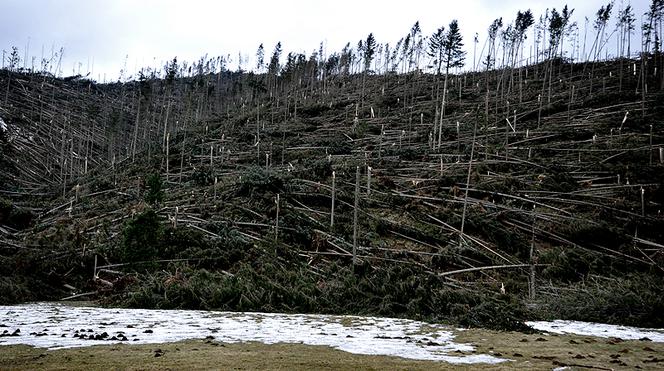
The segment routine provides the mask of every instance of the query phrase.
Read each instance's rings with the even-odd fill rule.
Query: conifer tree
[[[429,38],[427,54],[433,59],[433,61],[436,71],[436,108],[439,102],[440,80],[441,70],[443,62],[445,49],[444,50],[445,34],[445,27],[441,25]]]
[[[279,73],[280,69],[280,58],[282,50],[282,46],[280,41],[275,46],[271,59],[269,64],[268,71],[271,75],[275,75],[275,76]]]
[[[593,28],[594,28],[596,32],[596,36],[593,44],[593,48],[595,53],[594,60],[599,59],[601,51],[605,43],[604,35],[608,21],[610,17],[613,6],[613,2],[609,2],[606,6],[601,6],[597,12],[596,17]]]
[[[443,58],[446,68],[446,75],[448,75],[450,68],[459,68],[464,66],[466,53],[463,49],[462,37],[459,29],[457,20],[453,20],[449,25],[448,30],[445,36],[443,44],[444,52]]]
[[[466,53],[463,49],[464,44],[463,43],[457,20],[453,20],[449,25],[443,41],[443,62],[445,65],[445,76],[441,108],[440,123],[438,133],[438,146],[439,148],[442,138],[442,124],[445,111],[445,101],[447,93],[447,87],[449,72],[450,68],[459,68],[464,66]]]
[[[412,70],[413,65],[417,68],[418,66],[420,50],[422,47],[422,43],[421,28],[418,21],[411,27],[410,36],[411,41],[408,60],[409,70]]]
[[[633,8],[629,5],[619,13],[617,26],[620,30],[619,53],[620,57],[623,57],[625,52],[625,44],[627,44],[627,56],[629,57],[631,51],[630,46],[631,33],[635,28],[634,24],[636,19],[634,15]]]
[[[280,71],[280,59],[282,48],[281,42],[278,42],[275,46],[274,50],[269,63],[268,70],[269,78],[271,78],[271,83],[269,85],[272,90],[272,95],[274,95],[274,90],[276,90],[276,85],[277,76]]]
[[[566,4],[560,13],[555,8],[551,10],[549,21],[549,43],[550,47],[549,52],[549,58],[553,58],[557,53],[558,49],[560,48],[562,57],[562,44],[563,38],[571,17],[575,9],[569,10]]]
[[[488,47],[487,58],[485,63],[487,71],[495,66],[495,49],[496,51],[495,43],[498,33],[500,29],[503,25],[502,17],[494,20],[489,27],[488,32]]]
[[[430,36],[429,41],[427,53],[433,60],[434,65],[436,69],[436,75],[440,75],[443,61],[443,56],[444,50],[443,45],[445,37],[445,29],[443,25]]]
[[[256,55],[257,59],[256,70],[257,68],[257,73],[261,73],[264,67],[264,47],[262,42],[258,47]]]
[[[524,12],[518,11],[515,23],[513,39],[513,44],[514,48],[513,53],[517,56],[521,46],[526,38],[526,32],[534,23],[534,19],[531,10],[527,10]]]
[[[369,69],[375,53],[376,49],[376,41],[373,33],[370,33],[367,38],[364,44],[364,67],[365,73]]]
[[[371,32],[367,38],[362,47],[363,56],[364,62],[364,68],[362,84],[362,106],[364,103],[364,93],[365,89],[366,77],[370,67],[376,51],[376,42],[375,38]],[[361,46],[362,41],[360,41]]]

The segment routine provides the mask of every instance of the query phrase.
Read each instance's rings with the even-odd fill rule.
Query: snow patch
[[[1,117],[0,118],[0,131],[7,131],[7,125]]]
[[[373,317],[225,312],[178,310],[115,309],[90,307],[77,307],[56,303],[33,303],[13,306],[0,306],[0,332],[5,332],[0,337],[0,345],[24,344],[52,349],[70,348],[112,343],[144,344],[170,342],[214,336],[214,341],[230,343],[255,341],[267,344],[282,343],[297,343],[328,346],[355,354],[398,356],[411,359],[441,361],[458,364],[488,363],[492,364],[507,361],[487,354],[474,354],[474,348],[470,344],[454,343],[452,329],[446,326],[409,320]],[[103,340],[88,340],[90,336],[101,335],[107,333]]]
[[[559,320],[553,321],[540,321],[526,322],[527,325],[537,330],[560,334],[571,334],[602,337],[614,337],[626,340],[637,340],[647,338],[654,342],[664,342],[664,329],[650,329],[588,322]]]

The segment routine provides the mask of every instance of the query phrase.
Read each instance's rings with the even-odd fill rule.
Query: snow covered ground
[[[587,322],[559,320],[553,321],[542,321],[526,322],[526,324],[537,330],[560,334],[573,334],[589,336],[606,337],[614,337],[626,340],[637,340],[647,338],[654,342],[664,342],[664,329],[649,329]]]
[[[112,309],[89,307],[79,307],[56,303],[34,303],[14,306],[0,306],[0,345],[23,344],[52,349],[88,346],[106,343],[127,343],[138,344],[171,342],[189,339],[212,337],[217,341],[229,343],[255,341],[268,344],[277,343],[297,343],[328,346],[355,354],[384,355],[413,359],[441,361],[463,364],[482,363],[499,363],[507,360],[484,354],[473,354],[474,348],[468,344],[455,343],[451,328],[441,325],[400,319],[348,316],[304,315],[175,310]]]

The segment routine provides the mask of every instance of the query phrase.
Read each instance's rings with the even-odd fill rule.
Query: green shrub
[[[550,169],[550,173],[543,178],[540,185],[541,189],[556,192],[570,192],[578,189],[579,185],[578,184],[569,173],[569,172],[562,168],[554,166]]]
[[[325,138],[313,143],[317,146],[321,146],[326,148],[328,154],[339,155],[350,154],[352,150],[352,143],[344,136],[333,136],[335,137]]]
[[[0,129],[0,188],[6,188],[11,182],[13,184],[12,175],[16,173],[16,168],[15,164],[11,159],[11,157],[13,150],[12,146],[8,139],[6,131]]]
[[[27,209],[14,207],[11,212],[9,216],[9,225],[16,229],[22,230],[26,229],[32,225],[32,222],[35,217],[34,213]]]
[[[100,176],[94,177],[89,186],[91,192],[97,192],[112,189],[113,187],[113,182],[109,179],[105,177]]]
[[[541,278],[557,282],[570,283],[582,280],[591,270],[593,263],[597,258],[596,254],[577,248],[551,248],[540,252],[539,263],[546,265],[541,274]]]
[[[528,317],[527,311],[523,303],[513,296],[507,295],[482,295],[475,305],[469,307],[467,311],[456,312],[456,320],[462,325],[472,327],[482,327],[495,330],[508,331],[512,331],[533,332],[533,330],[523,323],[523,319]]]
[[[323,104],[317,103],[319,104],[313,104],[306,106],[298,107],[298,113],[303,117],[316,117],[321,115],[330,109],[330,105]]]
[[[127,222],[124,228],[121,255],[124,262],[131,262],[148,261],[157,259],[163,251],[162,242],[163,231],[157,215],[154,210],[148,209],[131,220]]]
[[[586,321],[659,328],[664,327],[664,317],[660,314],[664,313],[664,288],[661,275],[639,274],[633,274],[618,278],[602,278],[596,277],[591,281],[582,282],[568,287],[543,297],[545,315],[550,318]]]
[[[190,179],[198,186],[208,186],[214,184],[214,177],[213,172],[211,167],[207,166],[204,166],[195,168],[192,174]]]
[[[239,196],[246,196],[251,197],[255,195],[263,195],[268,192],[275,193],[282,192],[285,184],[284,179],[281,175],[274,172],[272,172],[261,167],[253,167],[245,171],[237,185],[236,194]]]
[[[206,238],[200,231],[194,229],[183,227],[174,228],[170,227],[166,228],[163,235],[162,245],[164,249],[163,258],[191,259],[190,266],[200,269],[230,269],[237,263],[249,259],[248,254],[252,247],[242,239],[237,232],[224,226],[214,228],[216,225],[210,225],[205,228],[211,231],[221,237],[210,240]]]
[[[146,184],[147,188],[145,195],[145,200],[150,204],[158,204],[162,202],[164,197],[163,184],[161,177],[157,172],[148,176],[146,180]]]
[[[25,281],[26,281],[26,277],[7,276],[5,277],[0,277],[0,305],[6,305],[15,304],[28,299],[32,296],[29,288]]]
[[[8,223],[13,206],[12,202],[6,199],[2,198],[0,198],[0,225],[2,224],[6,224]]]
[[[330,162],[326,159],[322,159],[318,160],[310,161],[305,161],[301,163],[298,167],[295,173],[296,177],[315,181],[319,181],[323,179],[326,179],[331,176],[332,172],[332,168]]]
[[[205,250],[207,246],[207,242],[203,235],[200,231],[181,226],[176,228],[170,226],[165,228],[163,233],[159,242],[162,250],[161,258],[194,258],[194,252],[200,250]],[[183,252],[190,252],[186,254]]]
[[[596,245],[613,249],[618,249],[623,245],[629,243],[630,237],[627,235],[617,226],[608,224],[605,220],[595,223],[588,221],[578,221],[575,223],[571,223],[562,228],[563,232],[567,234],[567,239],[576,243],[576,244],[588,247]]]
[[[232,275],[213,269],[195,269],[188,265],[178,264],[153,274],[140,275],[130,294],[119,297],[123,304],[136,307],[238,310],[291,312],[304,313],[326,313],[372,315],[413,318],[432,321],[446,320],[474,327],[486,327],[494,329],[529,331],[522,321],[529,316],[522,303],[515,296],[499,295],[495,291],[454,289],[444,286],[441,278],[429,275],[420,269],[397,265],[374,269],[365,261],[354,268],[332,264],[314,275],[305,262],[299,262],[293,255],[280,263],[276,256],[284,257],[284,251],[280,250],[277,254],[264,253],[250,257],[232,267]]]
[[[10,201],[0,197],[0,225],[5,224],[15,229],[22,230],[30,227],[35,216],[33,212],[24,208],[17,207]]]

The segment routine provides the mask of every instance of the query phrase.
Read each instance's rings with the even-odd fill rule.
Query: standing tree
[[[664,74],[661,69],[664,68],[664,57],[662,53],[662,28],[664,21],[664,0],[652,0],[649,11],[644,14],[647,18],[642,27],[644,35],[644,46],[643,50],[648,54],[650,51],[650,43],[653,43],[652,51],[654,55],[655,71],[660,70],[661,79],[660,88],[664,90]],[[647,61],[644,62],[642,57],[642,63],[646,63],[642,69],[643,80],[645,81],[645,72],[647,65]]]
[[[318,64],[317,68],[318,76],[318,80],[322,81],[323,92],[326,88],[326,76],[327,78],[326,62],[327,60],[325,55],[324,42],[320,42],[319,46],[318,55]]]
[[[560,58],[562,58],[563,49],[562,48],[562,41],[570,19],[574,9],[570,11],[566,4],[560,14],[555,8],[551,10],[549,21],[549,29],[548,27],[549,35],[549,63],[547,69],[549,74],[548,85],[548,103],[551,103],[551,93],[553,62],[553,58],[558,55],[558,50],[560,47]],[[546,71],[545,73],[544,85],[546,83]]]
[[[566,36],[573,35],[575,29],[578,29],[576,22],[571,22],[571,17],[575,9],[569,10],[566,5],[562,10],[561,14],[563,18],[563,25],[562,36],[560,40],[560,56],[562,59],[564,52],[564,40]],[[562,64],[561,67],[562,69]]]
[[[594,60],[597,60],[600,56],[601,51],[606,42],[604,39],[605,29],[606,31],[606,26],[610,17],[613,6],[613,2],[611,1],[605,6],[601,6],[596,14],[597,18],[595,19],[594,26],[596,33],[595,39],[591,48],[591,54],[594,50]]]
[[[477,45],[479,42],[479,34],[476,32],[474,36],[474,40],[473,59],[473,72],[475,71],[477,66],[476,61],[476,55]]]
[[[268,73],[273,82],[270,84],[271,94],[272,96],[276,87],[276,81],[277,76],[280,71],[280,58],[282,50],[281,42],[278,42],[275,46],[268,68]]]
[[[625,47],[627,44],[627,53],[626,51],[627,58],[630,58],[631,52],[631,35],[635,28],[635,18],[634,14],[633,9],[630,4],[626,8],[619,13],[617,26],[620,30],[619,41],[619,54],[621,58],[625,56]]]
[[[526,38],[526,32],[534,23],[534,19],[531,10],[527,10],[524,12],[518,11],[513,32],[514,32],[512,41],[513,47],[512,53],[516,56],[512,58],[518,59],[518,55],[521,50],[523,43]]]
[[[428,49],[427,53],[433,60],[434,65],[436,69],[436,107],[438,106],[439,96],[440,78],[444,55],[445,29],[443,25],[430,36],[428,45]]]
[[[436,75],[440,75],[443,61],[443,56],[444,50],[443,46],[445,37],[445,29],[443,25],[430,36],[428,45],[428,49],[427,53],[433,60],[436,70]]]
[[[524,12],[518,11],[514,25],[511,29],[509,36],[511,49],[509,58],[511,59],[510,82],[508,90],[508,96],[510,92],[513,84],[513,71],[519,60],[519,57],[523,43],[526,38],[526,32],[530,26],[534,24],[534,19],[530,9]]]
[[[280,67],[280,58],[282,50],[281,42],[278,42],[275,46],[268,68],[268,72],[272,75],[276,75],[279,73]]]
[[[449,72],[450,68],[459,68],[464,66],[466,53],[463,49],[464,44],[463,43],[457,20],[453,20],[449,25],[443,41],[443,47],[444,51],[443,56],[443,61],[445,64],[445,75],[443,93],[441,107],[440,123],[438,133],[438,147],[439,149],[442,138],[442,133],[441,133],[444,114],[445,102],[447,91],[447,87]]]
[[[650,44],[654,42],[653,49],[654,52],[661,52],[661,30],[662,22],[664,19],[664,0],[652,0],[651,4],[648,11],[643,15],[646,17],[646,21],[642,26],[644,37],[644,45],[643,50],[647,53],[651,53]]]
[[[549,9],[546,9],[545,14],[540,16],[538,21],[535,27],[535,38],[534,43],[535,53],[535,74],[537,75],[540,54],[540,50],[539,45],[542,44],[541,54],[544,55],[546,48],[546,34],[548,23],[549,13]]]
[[[339,59],[339,63],[340,73],[342,77],[346,77],[350,74],[351,70],[351,64],[353,57],[352,47],[351,47],[350,43],[347,43],[342,50]]]
[[[410,32],[403,38],[402,49],[402,54],[401,61],[403,62],[402,73],[406,73],[410,71],[407,70],[408,65],[408,61],[410,58],[410,54],[411,50],[410,45],[412,41]]]
[[[258,74],[262,73],[264,66],[264,47],[262,43],[258,46],[257,53],[256,52],[257,61],[256,68]]]
[[[496,48],[495,43],[499,30],[503,27],[502,17],[494,20],[491,24],[488,30],[488,47],[487,58],[485,63],[487,71],[490,69],[495,67],[495,60]],[[488,85],[488,78],[487,83]]]
[[[397,41],[397,42],[392,51],[392,54],[390,58],[390,72],[397,72],[398,66],[400,62],[398,57],[403,43],[403,38],[402,38]]]
[[[355,61],[357,64],[357,71],[361,71],[362,61],[363,57],[364,59],[364,49],[365,51],[364,44],[364,40],[359,40],[356,48],[357,52],[357,60]]]
[[[664,89],[664,70],[664,55],[662,52],[662,26],[664,22],[664,0],[652,0],[650,7],[650,11],[646,14],[650,20],[651,29],[655,35],[654,39],[655,43],[653,50],[655,55],[655,61],[656,65],[655,70],[659,70],[660,77],[660,89]],[[659,59],[659,68],[657,68],[657,59]]]
[[[635,28],[634,24],[635,20],[634,13],[630,4],[626,8],[619,12],[617,26],[619,30],[618,52],[620,59],[619,88],[622,92],[623,70],[623,65],[625,54],[625,45],[627,45],[627,53],[626,51],[627,58],[631,58],[631,35]]]
[[[365,86],[366,76],[369,70],[376,51],[376,42],[375,38],[371,32],[367,37],[366,41],[364,42],[363,49],[363,54],[364,66],[362,86],[362,105],[364,104],[365,92]]]
[[[466,53],[463,49],[462,37],[459,29],[457,20],[453,20],[449,25],[443,44],[444,51],[443,60],[446,67],[445,71],[446,77],[446,81],[450,68],[460,68],[464,66]]]
[[[411,41],[410,45],[409,58],[408,62],[409,66],[409,70],[412,70],[413,66],[417,69],[419,66],[419,59],[421,51],[423,44],[423,40],[421,32],[421,28],[418,20],[412,27],[410,33],[410,37]]]
[[[6,92],[5,97],[5,106],[9,105],[8,104],[8,100],[10,87],[11,77],[11,73],[15,68],[17,69],[20,62],[20,58],[17,47],[13,46],[12,51],[9,57],[8,75]],[[4,59],[3,62],[4,65]]]
[[[375,38],[371,32],[367,38],[364,44],[364,72],[368,71],[370,67],[373,60],[376,49],[376,42]]]
[[[558,54],[558,50],[561,45],[565,29],[573,10],[570,13],[566,5],[560,14],[554,7],[550,14],[548,32],[549,30],[549,53],[548,58],[552,59]],[[561,50],[561,56],[562,54],[562,48]]]
[[[383,74],[387,74],[390,68],[391,55],[391,51],[389,43],[385,43],[384,45],[383,52],[384,54],[382,60],[383,58]]]

